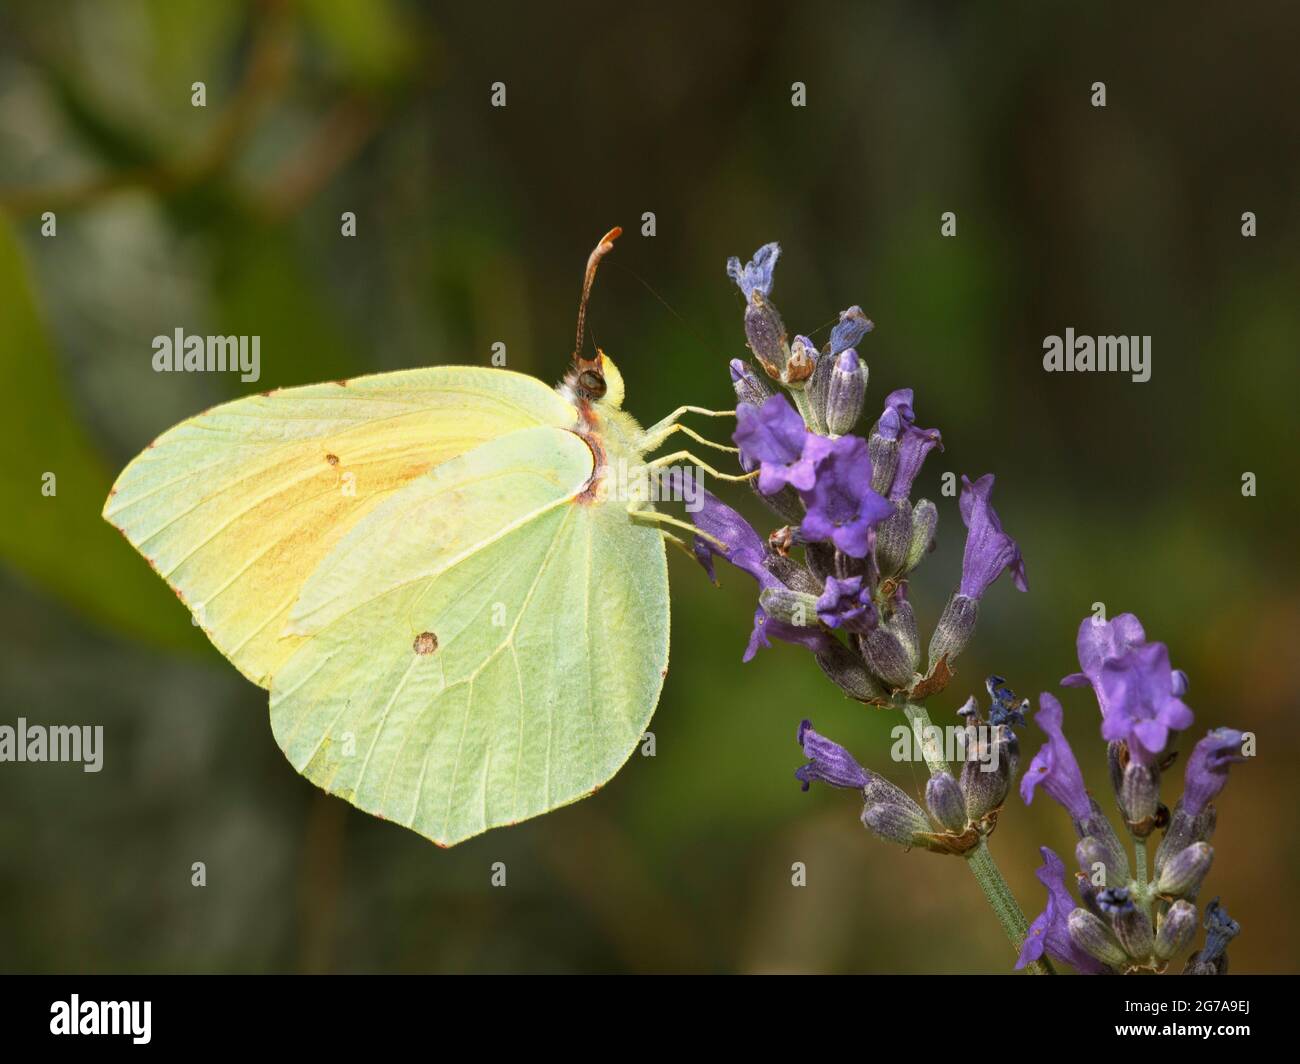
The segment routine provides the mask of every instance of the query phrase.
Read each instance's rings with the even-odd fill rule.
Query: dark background
[[[859,302],[878,327],[860,348],[871,367],[869,411],[900,385],[916,388],[919,422],[945,434],[917,489],[936,498],[941,472],[997,473],[996,507],[1025,552],[1032,593],[996,584],[953,686],[930,705],[941,722],[994,670],[1031,695],[1075,669],[1074,631],[1095,602],[1136,613],[1190,675],[1196,731],[1221,723],[1258,733],[1259,759],[1236,768],[1222,800],[1210,881],[1244,928],[1230,954],[1236,971],[1298,969],[1296,775],[1295,423],[1300,161],[1296,12],[1281,4],[1119,6],[899,4],[511,4],[16,2],[0,11],[0,720],[105,725],[105,770],[92,776],[73,765],[0,764],[0,969],[172,971],[1002,971],[1013,959],[974,882],[953,859],[902,851],[866,836],[850,794],[797,788],[795,728],[804,715],[915,793],[925,771],[888,761],[890,715],[843,701],[804,652],[781,645],[742,667],[754,587],[734,572],[714,591],[688,560],[673,554],[673,662],[654,725],[658,757],[637,757],[594,799],[446,851],[316,791],[289,768],[269,732],[265,699],[197,635],[183,606],[98,514],[115,472],[160,431],[218,401],[273,387],[446,361],[487,364],[494,341],[507,343],[510,367],[551,380],[563,373],[586,252],[611,224],[628,230],[598,281],[590,322],[627,377],[629,410],[648,424],[678,404],[728,405],[727,359],[743,354],[741,299],[722,266],[772,239],[784,246],[774,296],[791,328],[823,340],[839,309]],[[1037,846],[1073,849],[1068,818],[1044,797],[1028,809],[1012,798],[991,847],[1030,917],[1042,907]],[[150,339],[176,329],[262,336],[262,380],[152,372]],[[1076,331],[1152,335],[1152,380],[1042,372],[1042,337]],[[953,499],[940,499],[939,551],[917,574],[912,597],[926,632],[957,578],[963,534]],[[1106,791],[1092,695],[1065,691],[1066,726],[1094,790]],[[489,888],[489,867],[505,860],[510,886]],[[58,237],[40,237],[41,211],[57,211]],[[939,237],[940,213],[957,212],[957,238]],[[508,107],[489,107],[491,82],[507,83]],[[359,236],[338,235],[344,210],[357,212]],[[807,863],[808,887],[790,886],[791,862]],[[208,107],[189,105],[195,80],[207,82]],[[791,82],[807,83],[807,107],[791,107]],[[196,860],[207,862],[208,887],[189,886]],[[55,499],[38,490],[45,470],[59,474]],[[1090,106],[1092,82],[1106,82],[1108,106]],[[1241,496],[1242,472],[1258,475],[1258,497]],[[1259,236],[1240,235],[1245,210],[1257,213]],[[640,236],[642,212],[656,212],[657,236]],[[760,517],[743,489],[723,494]]]

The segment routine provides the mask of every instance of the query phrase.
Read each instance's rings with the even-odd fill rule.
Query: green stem
[[[1015,950],[1019,953],[1028,929],[1028,922],[993,858],[985,839],[981,839],[977,846],[966,855],[965,862],[971,871]],[[932,776],[950,771],[940,744],[925,741],[925,733],[933,726],[927,711],[921,704],[904,702],[902,708],[921,746],[927,766]],[[1055,974],[1049,960],[1045,957],[1027,966],[1026,971],[1032,974]]]
[[[1009,939],[1017,950],[1021,947],[1028,929],[1027,921],[994,860],[985,840],[981,839],[979,843],[967,856],[967,863],[984,893]]]
[[[826,434],[826,428],[817,415],[811,402],[811,398],[803,386],[790,386],[788,390],[800,415],[809,429],[815,433]]]

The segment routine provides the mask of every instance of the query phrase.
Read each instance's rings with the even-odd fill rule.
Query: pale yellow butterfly
[[[269,690],[272,731],[290,763],[311,782],[374,815],[400,823],[445,846],[588,796],[615,774],[640,742],[659,698],[668,661],[669,599],[663,525],[688,525],[649,506],[647,482],[657,467],[684,460],[723,477],[686,451],[648,460],[674,431],[709,442],[677,422],[684,413],[731,414],[684,406],[646,430],[622,409],[623,379],[610,357],[583,355],[583,319],[597,264],[621,232],[614,228],[587,260],[572,366],[557,389],[500,367],[438,366],[268,392],[218,406],[167,431],[127,466],[109,495],[103,513],[176,591],[216,647],[249,679]]]

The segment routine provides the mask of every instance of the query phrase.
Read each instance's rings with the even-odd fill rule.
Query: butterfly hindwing
[[[320,565],[292,610],[290,624],[303,643],[273,679],[271,725],[286,756],[309,780],[365,810],[405,825],[444,845],[548,811],[588,794],[616,773],[640,740],[657,701],[667,661],[668,611],[666,563],[660,533],[629,520],[622,504],[579,497],[593,470],[592,453],[574,433],[540,427],[490,441],[402,489],[359,522]]]

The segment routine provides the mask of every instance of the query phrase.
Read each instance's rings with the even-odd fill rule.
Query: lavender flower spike
[[[1077,907],[1065,884],[1065,865],[1048,846],[1039,849],[1045,863],[1034,874],[1049,892],[1046,908],[1031,924],[1025,938],[1015,968],[1020,969],[1041,958],[1044,952],[1056,959],[1071,965],[1082,974],[1100,974],[1103,968],[1100,962],[1077,946],[1070,935],[1068,926],[1069,914]]]
[[[830,453],[832,442],[827,438],[808,432],[801,417],[784,395],[776,394],[765,400],[760,408],[745,403],[737,406],[737,427],[733,438],[746,460],[760,465],[758,488],[765,495],[775,494],[787,483],[803,492],[814,488],[817,465]]]
[[[1231,728],[1218,728],[1212,730],[1195,745],[1187,761],[1183,799],[1184,810],[1192,817],[1198,816],[1221,791],[1226,783],[1230,764],[1244,762],[1246,758],[1241,751],[1245,733]]]
[[[1062,731],[1063,710],[1059,702],[1051,695],[1045,692],[1040,695],[1040,707],[1034,718],[1035,724],[1048,735],[1048,740],[1036,754],[1022,778],[1020,788],[1022,799],[1029,805],[1032,801],[1035,789],[1041,784],[1050,796],[1065,808],[1075,821],[1086,822],[1092,818],[1092,802],[1088,795],[1078,763]]]
[[[822,781],[841,788],[864,789],[872,777],[844,748],[813,730],[810,720],[804,719],[799,726],[797,739],[810,762],[796,770],[795,776],[801,781],[803,791],[807,791],[812,781]]]
[[[871,489],[871,464],[866,440],[853,436],[844,436],[829,442],[830,451],[817,468],[814,484],[808,489],[799,489],[808,511],[801,525],[802,534],[811,542],[830,541],[841,552],[854,558],[865,558],[871,551],[871,530],[893,512],[893,506],[882,496]]]
[[[728,259],[726,267],[727,273],[740,287],[747,302],[752,300],[755,290],[763,297],[769,296],[772,288],[774,269],[780,254],[779,243],[773,242],[762,246],[755,253],[752,259],[742,268],[739,258],[734,256]]]
[[[1003,531],[1000,521],[990,502],[995,480],[993,474],[987,474],[973,483],[963,475],[963,489],[959,504],[961,516],[968,529],[959,594],[977,601],[1004,570],[1011,571],[1015,586],[1023,592],[1028,590],[1022,555],[1014,539]]]

